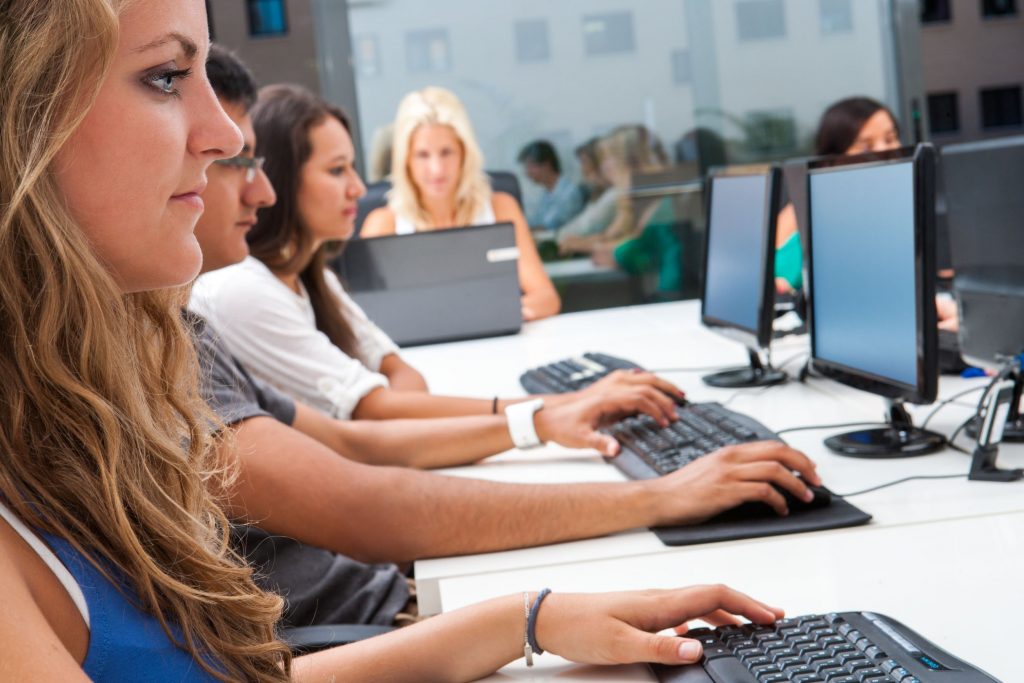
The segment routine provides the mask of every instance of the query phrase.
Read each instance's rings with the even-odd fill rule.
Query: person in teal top
[[[837,102],[828,107],[820,120],[815,139],[815,155],[820,156],[849,155],[890,150],[900,147],[900,136],[898,124],[892,112],[881,103],[866,97],[851,97]],[[803,285],[803,251],[794,208],[790,202],[780,211],[777,224],[775,266],[776,288],[781,294],[800,290]]]
[[[0,500],[7,512],[0,521],[0,659],[4,681],[255,681],[478,680],[519,657],[545,649],[570,660],[598,664],[643,662],[696,663],[703,655],[700,640],[657,633],[699,619],[714,624],[775,622],[783,613],[723,586],[596,595],[557,593],[543,601],[536,591],[506,595],[352,645],[294,658],[275,630],[282,600],[255,587],[251,570],[227,549],[225,504],[237,493],[237,453],[230,441],[214,443],[209,436],[215,418],[202,404],[195,353],[180,314],[187,286],[203,264],[194,229],[203,210],[207,168],[216,160],[237,159],[244,137],[220,105],[206,75],[209,33],[204,0],[5,0],[0,10],[0,253]],[[810,483],[821,484],[808,459],[783,445],[760,444],[761,454],[778,454],[781,467],[773,479],[786,484],[797,468]],[[689,500],[679,500],[680,516],[700,517]],[[380,491],[399,500],[410,491]],[[574,519],[553,519],[551,525],[571,526]]]

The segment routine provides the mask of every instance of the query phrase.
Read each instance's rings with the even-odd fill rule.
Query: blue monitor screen
[[[713,179],[708,230],[708,244],[703,307],[703,315],[749,330],[757,330],[761,294],[764,289],[764,266],[765,212],[767,208],[768,175],[749,176],[720,176]]]
[[[813,324],[815,357],[847,368],[910,385],[917,385],[917,322],[914,238],[915,232],[913,163],[908,161],[892,164],[817,172],[810,176],[810,193]]]

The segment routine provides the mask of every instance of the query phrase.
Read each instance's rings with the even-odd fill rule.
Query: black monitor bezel
[[[891,399],[920,404],[932,403],[936,399],[938,380],[938,349],[937,316],[935,301],[935,183],[936,153],[931,143],[922,143],[917,146],[853,156],[831,157],[809,162],[807,177],[808,216],[807,255],[809,328],[811,336],[811,364],[814,369],[826,376],[849,386]],[[919,294],[916,304],[917,383],[912,385],[818,357],[816,326],[814,311],[813,220],[811,189],[812,176],[833,171],[838,168],[867,167],[907,161],[912,162],[914,190],[914,242],[915,284]]]
[[[753,352],[768,349],[772,338],[772,325],[774,318],[775,294],[775,281],[774,274],[777,219],[780,206],[781,170],[775,164],[757,167],[728,167],[716,169],[709,174],[706,185],[705,212],[705,230],[700,298],[701,304],[701,322],[711,330],[743,344]],[[762,259],[765,275],[758,302],[758,320],[755,328],[751,328],[708,315],[706,309],[707,273],[711,232],[711,208],[715,184],[718,179],[766,175],[767,185],[765,203],[764,237]]]

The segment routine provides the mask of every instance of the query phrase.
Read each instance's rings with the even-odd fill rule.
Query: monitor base
[[[913,426],[912,420],[903,403],[896,401],[890,403],[887,427],[849,432],[824,439],[826,447],[838,454],[850,457],[873,459],[913,457],[929,454],[939,450],[948,443],[943,435]]]
[[[776,385],[788,381],[788,376],[785,371],[776,369],[764,364],[756,352],[748,349],[751,363],[747,366],[734,368],[701,377],[707,385],[720,388],[745,388]]]
[[[945,436],[915,427],[902,427],[890,426],[882,428],[850,432],[827,438],[824,444],[832,451],[841,455],[866,459],[881,458],[912,457],[929,454],[941,449],[946,443]]]

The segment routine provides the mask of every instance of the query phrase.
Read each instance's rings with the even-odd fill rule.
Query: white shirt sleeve
[[[332,291],[341,303],[343,312],[355,335],[359,349],[360,358],[365,366],[375,371],[379,371],[383,358],[389,354],[398,353],[399,347],[385,332],[372,322],[361,308],[346,292],[335,274],[328,270],[325,274],[325,280]]]
[[[339,419],[349,419],[359,401],[374,389],[387,386],[387,379],[364,365],[364,361],[347,355],[316,327],[311,306],[307,298],[295,294],[260,263],[251,257],[243,263],[204,275],[196,282],[189,307],[205,316],[235,357],[253,374],[298,400]],[[367,348],[376,354],[374,369],[379,368],[385,345],[366,324],[372,325],[359,310],[364,322],[355,330],[360,349]],[[358,315],[349,315],[353,325]]]

